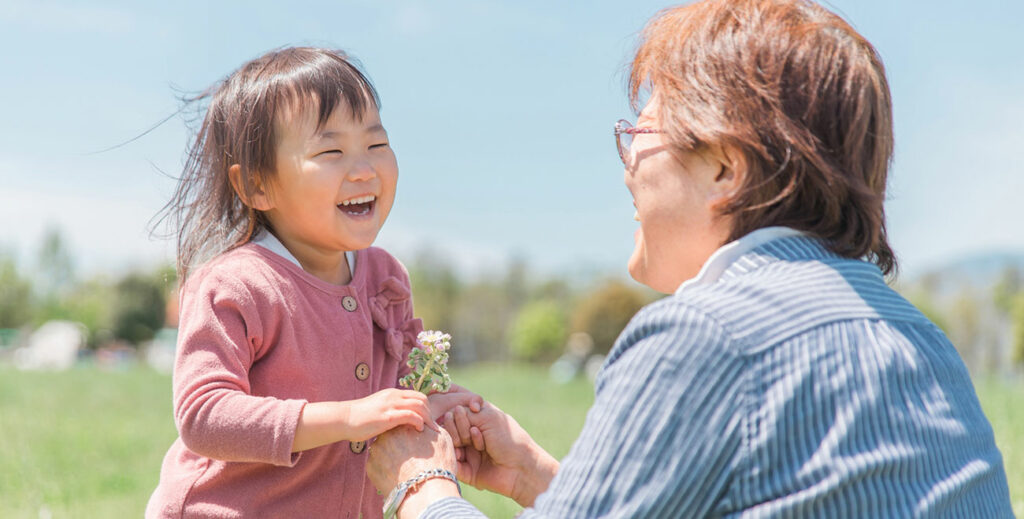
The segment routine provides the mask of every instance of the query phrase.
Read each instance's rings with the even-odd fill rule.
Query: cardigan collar
[[[250,241],[255,244],[260,246],[288,260],[301,268],[301,264],[276,236],[265,229],[264,229]],[[345,254],[350,270],[350,277],[354,277],[356,265],[356,255],[354,251],[346,251]]]
[[[768,242],[779,239],[797,236],[807,236],[805,232],[782,226],[775,226],[758,229],[740,238],[724,245],[715,251],[706,261],[699,272],[695,277],[685,281],[674,292],[678,294],[688,287],[713,283],[719,280],[724,272],[738,259],[742,256]]]

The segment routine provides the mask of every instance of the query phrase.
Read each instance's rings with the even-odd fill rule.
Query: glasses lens
[[[623,132],[625,133],[620,134],[620,152],[623,157],[628,157],[630,153],[631,146],[634,135],[631,133],[627,133]]]
[[[629,131],[632,129],[632,125],[626,120],[619,120],[616,124],[615,128],[616,140],[618,148],[618,152],[622,161],[626,164],[629,153],[633,137],[633,134]]]

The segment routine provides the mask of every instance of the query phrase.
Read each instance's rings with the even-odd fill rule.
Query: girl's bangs
[[[310,107],[309,102],[317,103],[317,122],[318,128],[326,122],[337,108],[339,102],[343,102],[356,120],[360,120],[369,108],[380,109],[380,103],[378,93],[365,75],[354,66],[338,56],[322,54],[309,57],[305,62],[281,76],[280,104],[300,109]]]

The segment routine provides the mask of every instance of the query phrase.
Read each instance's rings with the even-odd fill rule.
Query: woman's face
[[[635,134],[625,169],[625,184],[632,194],[640,227],[635,234],[635,247],[627,268],[634,279],[660,292],[673,293],[682,282],[695,276],[709,256],[722,245],[729,234],[732,219],[716,215],[714,209],[732,189],[735,174],[724,165],[724,159],[710,152],[671,153],[665,133]],[[636,127],[661,129],[656,94],[640,114]]]

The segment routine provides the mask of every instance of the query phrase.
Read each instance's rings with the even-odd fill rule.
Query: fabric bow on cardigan
[[[369,299],[369,304],[371,316],[375,324],[385,332],[385,345],[387,353],[400,362],[404,362],[407,349],[405,344],[416,344],[417,335],[422,329],[422,323],[420,319],[416,318],[405,319],[406,302],[410,299],[411,295],[409,291],[397,277],[389,277],[381,283],[379,292]]]

